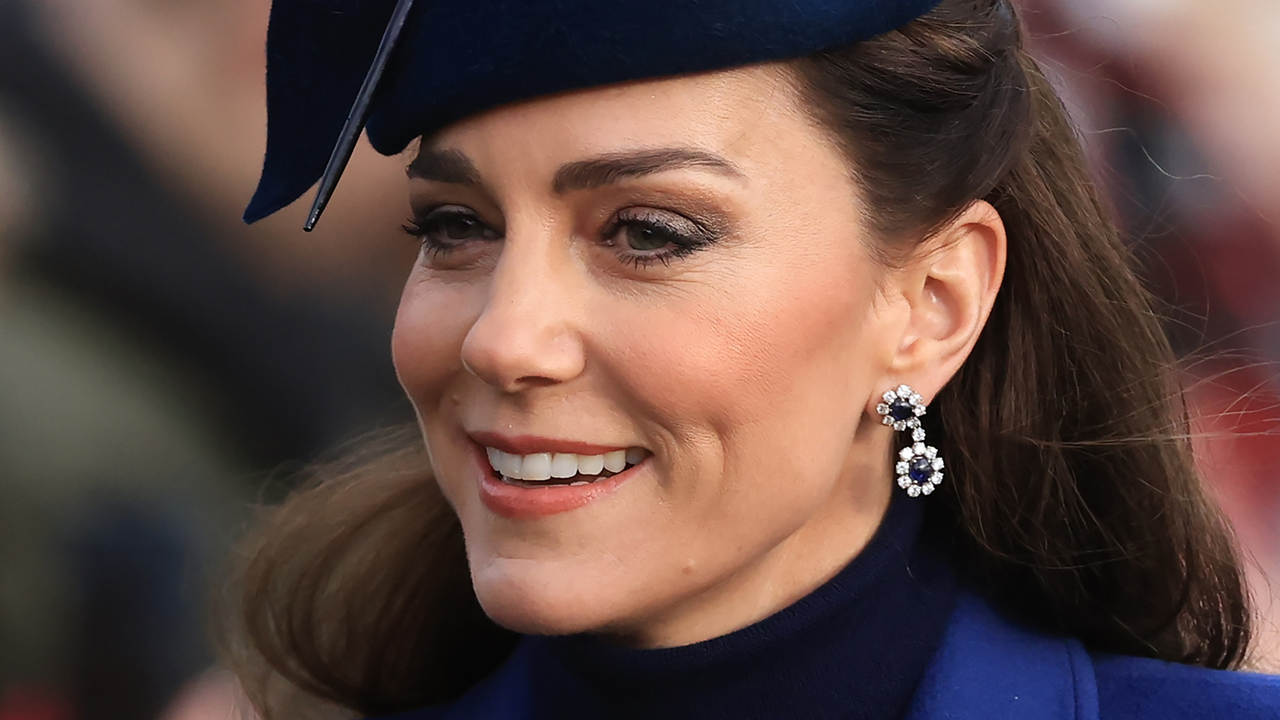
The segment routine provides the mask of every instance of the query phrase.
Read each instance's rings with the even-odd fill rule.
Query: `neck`
[[[528,638],[516,657],[530,672],[533,716],[541,718],[642,718],[833,717],[888,720],[900,717],[942,636],[955,593],[954,580],[942,543],[921,534],[923,503],[896,499],[875,535],[852,562],[824,584],[790,606],[746,628],[693,645],[661,649],[622,648],[586,635],[557,638]]]
[[[880,526],[889,508],[891,493],[887,483],[868,483],[870,490],[859,494],[847,493],[828,499],[823,507],[832,509],[815,518],[779,543],[756,562],[712,585],[696,596],[682,598],[678,607],[662,609],[621,627],[606,628],[599,634],[609,642],[629,647],[654,649],[685,646],[725,635],[754,624],[790,606],[833,578],[864,550]]]

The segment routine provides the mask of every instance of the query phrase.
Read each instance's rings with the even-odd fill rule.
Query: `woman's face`
[[[888,505],[890,435],[865,410],[886,387],[885,368],[895,348],[892,303],[882,300],[856,193],[845,158],[804,111],[784,69],[760,67],[567,94],[491,111],[426,138],[409,170],[414,231],[425,244],[403,295],[394,336],[395,367],[420,419],[436,478],[462,521],[476,593],[489,615],[512,630],[543,633],[602,632],[641,646],[681,645],[728,632],[772,614],[824,582],[861,550]]]

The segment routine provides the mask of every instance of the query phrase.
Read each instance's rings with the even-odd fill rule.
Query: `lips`
[[[468,437],[477,444],[483,447],[489,447],[513,454],[523,455],[538,453],[570,453],[587,455],[602,454],[618,450],[626,450],[628,446],[622,445],[613,446],[594,444],[573,440],[553,439],[529,435],[508,435],[483,431],[468,432]]]
[[[632,476],[651,454],[641,447],[618,448],[573,441],[553,440],[528,436],[502,436],[492,433],[471,433],[480,474],[481,499],[490,510],[508,519],[531,519],[574,510],[610,494]]]
[[[611,451],[603,454],[582,455],[574,453],[548,453],[513,454],[491,447],[486,447],[486,454],[491,468],[505,480],[527,483],[572,484],[585,483],[616,474],[642,461],[647,453],[641,448]]]

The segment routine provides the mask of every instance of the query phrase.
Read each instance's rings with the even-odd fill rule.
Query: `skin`
[[[516,631],[553,634],[594,631],[638,647],[680,646],[728,633],[778,612],[834,575],[864,547],[886,511],[891,491],[892,431],[879,424],[874,408],[882,392],[905,381],[930,398],[962,363],[986,318],[1003,272],[1005,235],[996,211],[980,202],[892,270],[873,261],[859,199],[846,160],[804,110],[784,67],[763,66],[571,93],[498,109],[452,126],[421,143],[419,170],[444,151],[473,165],[471,182],[411,170],[410,193],[415,213],[427,227],[425,249],[405,287],[393,341],[395,368],[417,412],[438,482],[462,521],[476,594],[494,620]],[[475,452],[466,433],[478,431],[578,440],[606,446],[646,448],[653,456],[615,492],[569,512],[519,521],[501,517],[481,503]],[[726,167],[684,163],[592,188],[555,187],[564,165],[662,148],[692,150],[724,160]],[[638,215],[680,225],[681,216],[715,230],[716,242],[687,256],[637,265],[633,246],[653,240],[613,221]],[[476,226],[454,225],[456,241],[429,220],[438,206],[474,213]],[[432,249],[442,238],[454,247],[442,255]]]

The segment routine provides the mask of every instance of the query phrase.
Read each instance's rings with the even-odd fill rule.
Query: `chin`
[[[524,634],[543,635],[566,635],[597,631],[617,624],[624,613],[603,578],[587,570],[556,567],[557,563],[539,561],[502,559],[493,561],[483,568],[472,567],[474,589],[482,608],[493,621],[507,629]]]

